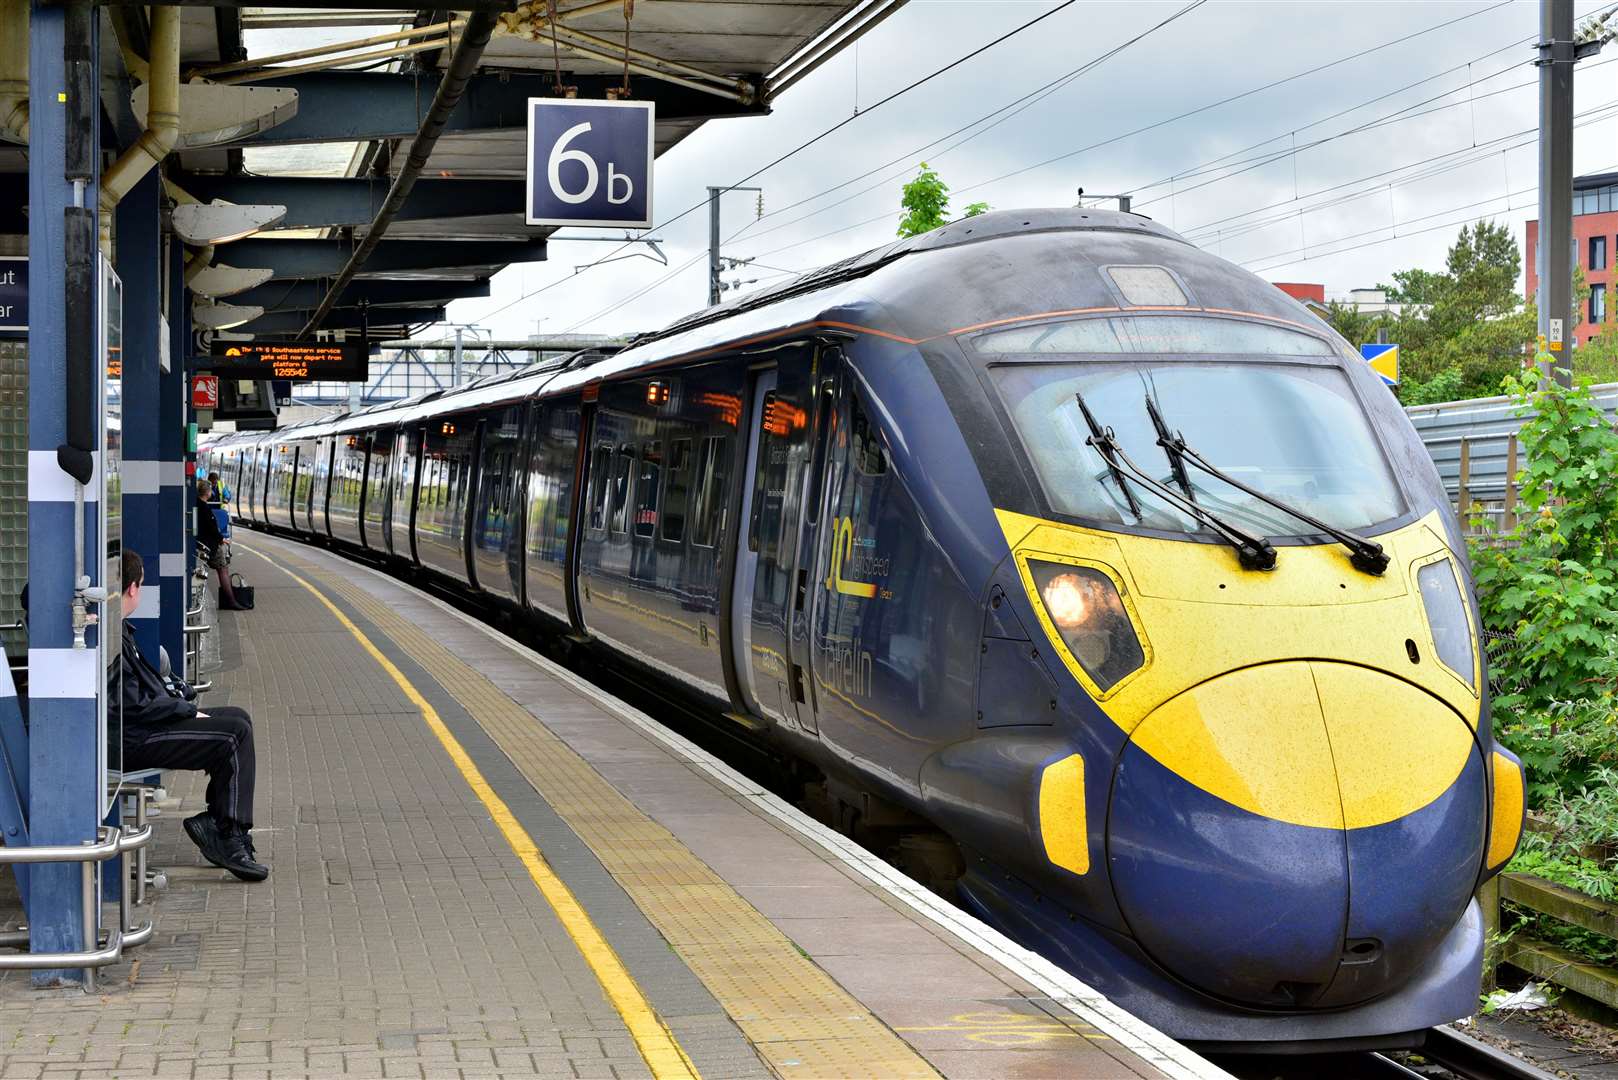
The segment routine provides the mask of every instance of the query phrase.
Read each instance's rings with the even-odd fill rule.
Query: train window
[[[770,391],[764,396],[760,413],[760,429],[753,487],[751,519],[747,523],[747,548],[754,553],[760,550],[760,524],[763,513],[762,508],[771,443],[769,437],[773,424],[777,422],[778,398],[776,391]]]
[[[612,452],[610,446],[600,445],[595,450],[589,483],[591,496],[591,504],[589,528],[593,531],[603,531],[606,525]]]
[[[879,436],[869,422],[858,398],[850,396],[850,427],[851,439],[850,454],[859,473],[868,476],[880,476],[887,472],[886,454]]]
[[[986,333],[973,340],[973,348],[981,354],[996,355],[1023,353],[1052,354],[1085,354],[1150,353],[1203,355],[1300,356],[1335,356],[1335,346],[1323,338],[1265,323],[1210,317],[1151,315],[1077,320],[1020,327]]]
[[[810,465],[811,473],[809,494],[805,510],[805,517],[808,524],[813,525],[818,521],[824,488],[824,477],[828,470],[827,455],[830,430],[833,424],[835,401],[832,381],[828,380],[823,385],[819,398],[816,414],[817,431],[815,435],[814,452]]]
[[[660,535],[663,540],[678,543],[683,540],[686,527],[686,516],[690,491],[691,439],[673,439],[670,448],[670,457],[665,478],[665,484],[660,522]]]
[[[1172,275],[1164,268],[1157,266],[1114,266],[1106,268],[1106,272],[1128,304],[1139,306],[1183,306],[1187,304],[1186,296]]]
[[[696,496],[691,525],[693,545],[713,548],[724,534],[730,456],[728,437],[715,436],[704,439],[698,458]]]
[[[635,451],[630,445],[621,446],[614,460],[611,488],[610,532],[614,535],[621,535],[627,532],[629,519],[629,501],[631,480],[635,462]]]
[[[657,499],[661,484],[662,460],[662,444],[656,441],[643,444],[636,490],[637,498],[633,525],[636,536],[650,538],[655,534],[658,514]]]

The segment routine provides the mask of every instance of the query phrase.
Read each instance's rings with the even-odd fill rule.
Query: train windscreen
[[[1137,485],[1130,489],[1141,512],[1135,515],[1119,486],[1120,479],[1087,441],[1091,433],[1075,396],[1080,393],[1101,426],[1113,429],[1120,446],[1140,467],[1169,487],[1181,487],[1146,407],[1148,395],[1156,402],[1170,430],[1179,432],[1210,463],[1240,481],[1334,525],[1348,529],[1366,528],[1400,515],[1404,502],[1358,399],[1341,369],[1316,363],[1228,362],[1143,358],[1129,363],[1112,360],[992,364],[993,376],[1052,508],[1072,517],[1181,532],[1198,531],[1197,522]],[[1299,535],[1310,531],[1289,515],[1216,478],[1193,471],[1186,480],[1197,503],[1239,525],[1270,535]]]

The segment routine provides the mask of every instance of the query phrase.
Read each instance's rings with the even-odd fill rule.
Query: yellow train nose
[[[1473,733],[1463,719],[1443,702],[1408,683],[1367,668],[1338,663],[1293,661],[1260,665],[1223,675],[1182,693],[1150,714],[1133,734],[1133,744],[1188,783],[1235,806],[1272,820],[1307,826],[1354,829],[1395,821],[1432,802],[1452,786],[1474,749]]]
[[[1136,729],[1118,767],[1109,817],[1108,848],[1114,887],[1125,916],[1145,949],[1187,982],[1228,998],[1269,1006],[1339,1005],[1376,995],[1406,978],[1463,912],[1481,855],[1486,820],[1484,770],[1471,729],[1459,714],[1433,696],[1390,675],[1348,664],[1296,660],[1233,671],[1187,690],[1149,714]]]

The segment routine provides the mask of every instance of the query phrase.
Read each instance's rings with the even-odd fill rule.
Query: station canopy
[[[175,231],[190,244],[194,326],[281,338],[368,325],[372,339],[409,336],[412,329],[443,319],[449,301],[489,295],[489,278],[509,264],[545,260],[551,227],[524,224],[528,100],[532,97],[655,101],[655,151],[659,156],[709,120],[767,115],[772,100],[902,5],[904,0],[533,0],[481,0],[480,7],[458,11],[373,7],[211,6],[185,0],[181,26],[181,140],[164,173]],[[110,155],[136,141],[145,122],[143,74],[151,43],[150,8],[115,2],[102,7],[103,145]],[[265,228],[227,243],[199,235],[215,202],[286,209]],[[0,132],[0,178],[10,209],[27,204],[25,150]],[[0,210],[0,234],[27,232],[21,209]],[[434,106],[451,100],[441,124],[426,138]],[[412,184],[398,205],[387,204],[402,175]],[[727,180],[728,162],[715,162],[715,181]],[[243,91],[225,88],[253,87],[251,108],[242,108]]]

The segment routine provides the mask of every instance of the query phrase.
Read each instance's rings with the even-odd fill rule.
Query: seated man
[[[183,821],[185,831],[210,862],[247,881],[262,881],[270,874],[267,866],[257,862],[250,835],[255,781],[255,754],[251,719],[244,710],[221,705],[204,711],[171,690],[157,670],[140,653],[129,620],[138,606],[144,571],[139,555],[125,548],[122,557],[123,592],[121,602],[123,615],[122,662],[117,685],[111,689],[122,702],[123,767],[127,772],[150,768],[201,769],[210,776],[206,791],[207,810]]]

